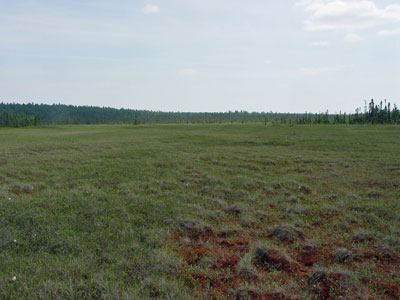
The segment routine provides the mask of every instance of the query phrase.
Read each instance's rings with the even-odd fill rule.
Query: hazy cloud
[[[337,65],[339,66],[325,67],[305,67],[300,70],[303,75],[308,76],[315,76],[328,73],[333,73],[341,71],[345,69],[345,67],[341,65]]]
[[[328,46],[329,44],[329,42],[325,41],[318,41],[314,42],[310,45],[319,47],[324,46]]]
[[[378,26],[392,26],[400,21],[400,4],[392,4],[382,7],[378,7],[373,0],[351,0],[347,1],[341,0],[304,0],[297,2],[297,5],[302,6],[308,15],[308,19],[304,22],[306,30],[312,31],[327,30],[346,31],[344,32],[352,33],[369,28],[374,28]]]
[[[346,33],[345,40],[346,40],[350,42],[358,42],[363,40],[365,39],[361,36],[357,34],[353,33],[348,33],[347,35]]]
[[[187,69],[182,69],[180,72],[181,75],[188,77],[194,77],[199,75],[199,72],[197,70],[190,68],[185,68]]]
[[[156,14],[160,12],[160,7],[156,5],[152,4],[147,4],[147,5],[143,7],[142,12],[147,15],[152,14]]]
[[[382,30],[377,33],[380,36],[387,36],[400,35],[400,28],[396,28],[398,29],[390,30]]]
[[[0,19],[0,45],[27,44],[57,43],[64,44],[125,44],[134,41],[152,39],[151,35],[131,30],[130,23],[122,20],[87,18],[77,16],[71,17],[66,15],[34,14],[20,14],[18,15],[2,15]]]

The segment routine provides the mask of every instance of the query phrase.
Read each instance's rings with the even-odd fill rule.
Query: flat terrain
[[[129,125],[66,126],[20,129],[0,129],[0,299],[328,299],[400,299],[400,126],[348,126],[344,125],[274,126],[235,124],[231,125]]]

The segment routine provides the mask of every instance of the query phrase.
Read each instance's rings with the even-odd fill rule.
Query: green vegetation
[[[398,299],[400,282],[400,132],[398,126],[354,125],[266,125],[261,124],[135,125],[115,125],[47,126],[42,128],[0,128],[0,299],[251,299],[335,299],[342,296],[348,299]]]
[[[93,107],[85,106],[70,106],[59,104],[49,105],[28,103],[30,104],[22,104],[0,103],[0,127],[22,127],[43,125],[88,124],[119,124],[128,123],[137,125],[142,124],[203,123],[253,123],[276,124],[393,124],[400,124],[400,112],[395,104],[391,109],[391,102],[381,101],[378,106],[372,99],[369,105],[365,102],[364,112],[361,112],[361,108],[357,108],[355,113],[350,115],[342,114],[330,114],[327,112],[320,114],[305,113],[299,114],[254,112],[240,111],[221,113],[199,113],[169,112],[138,110]]]

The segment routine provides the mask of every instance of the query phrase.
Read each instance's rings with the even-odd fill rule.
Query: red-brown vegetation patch
[[[223,258],[217,260],[215,264],[211,266],[212,269],[219,270],[228,268],[234,271],[236,270],[236,267],[240,259],[240,257],[233,255],[228,255],[227,257]]]
[[[210,249],[202,245],[194,245],[190,247],[183,248],[181,252],[181,255],[185,262],[189,264],[190,265],[196,265],[204,256],[209,255]]]
[[[384,295],[386,295],[392,298],[393,299],[400,299],[400,284],[397,282],[391,282],[389,283],[375,277],[362,277],[361,282],[367,286],[372,288]]]
[[[336,299],[342,297],[359,295],[363,293],[379,294],[384,299],[399,299],[399,289],[396,283],[400,269],[400,260],[391,249],[383,245],[375,246],[366,243],[355,249],[341,239],[340,235],[323,235],[324,242],[320,243],[316,240],[305,240],[307,235],[296,227],[281,225],[277,227],[268,227],[273,224],[266,224],[250,227],[238,227],[238,217],[234,214],[228,214],[228,217],[220,219],[218,224],[211,227],[200,223],[192,222],[181,223],[179,229],[170,235],[172,246],[190,267],[182,269],[181,274],[190,287],[195,288],[208,299],[301,299],[295,296],[299,290],[307,290],[314,299]],[[373,274],[367,278],[356,280],[356,271],[371,263],[373,267]],[[334,264],[341,264],[344,272],[311,272],[316,265],[327,271]],[[342,247],[348,247],[351,259],[335,259]],[[267,282],[273,286],[284,287],[284,291],[277,293],[261,287]],[[251,248],[261,240],[267,240],[264,248]],[[277,229],[274,234],[265,230],[266,227]],[[322,231],[324,227],[317,229]]]
[[[339,291],[342,284],[346,281],[346,277],[342,274],[338,273],[330,273],[321,281],[320,285],[322,290],[322,294],[324,297],[324,299],[331,299],[332,297],[332,291]],[[336,294],[335,296],[341,296]]]
[[[379,283],[378,285],[380,289],[383,293],[388,295],[394,298],[395,299],[400,299],[400,287],[399,283],[391,282],[393,283]]]
[[[374,259],[381,262],[389,262],[393,264],[398,263],[400,263],[400,258],[389,248],[383,245],[379,245],[366,250],[364,252],[361,256],[362,256],[362,258],[370,259]]]
[[[302,250],[299,254],[298,262],[307,267],[311,267],[319,260],[320,256],[320,254],[317,249],[309,249],[311,250],[304,249],[306,250]]]
[[[247,281],[258,280],[244,274],[237,274],[236,270],[241,257],[242,257],[249,251],[249,240],[244,239],[239,232],[231,233],[235,236],[232,239],[222,238],[212,233],[199,235],[196,239],[191,239],[191,231],[181,231],[175,232],[172,236],[175,241],[174,247],[185,261],[190,265],[199,265],[202,258],[208,257],[208,273],[201,273],[191,272],[190,275],[194,282],[195,286],[210,299],[224,299],[229,295],[234,298],[232,293],[240,284],[240,282]],[[184,238],[188,238],[193,241],[192,243],[184,242]]]
[[[190,277],[194,280],[198,287],[200,287],[200,291],[204,294],[210,299],[222,299],[227,297],[225,296],[231,294],[231,292],[240,282],[239,276],[222,274],[210,273],[206,274],[204,273],[190,272]]]
[[[276,293],[269,293],[252,289],[241,289],[243,290],[239,290],[234,299],[239,300],[259,299],[266,300],[299,300],[302,299],[296,296],[295,296],[288,293],[274,292]]]
[[[338,297],[345,296],[348,292],[349,285],[348,284],[348,277],[345,275],[340,273],[334,272],[327,273],[322,271],[318,271],[313,273],[310,277],[309,282],[312,286],[311,290],[315,293],[319,300],[320,299],[328,300],[333,299],[337,299]]]
[[[396,256],[391,249],[385,246],[380,245],[380,246],[375,247],[375,258],[379,260],[390,262],[399,262],[399,257]]]
[[[254,244],[259,238],[259,235],[265,235],[264,231],[257,228],[247,228],[246,231],[231,231],[228,239],[226,234],[214,234],[219,231],[214,227],[212,231],[208,230],[199,232],[196,228],[194,235],[190,225],[188,229],[175,231],[171,236],[173,240],[173,246],[187,264],[191,266],[195,266],[204,267],[204,263],[208,264],[207,271],[202,273],[196,272],[183,273],[185,277],[191,278],[187,284],[196,288],[209,299],[298,299],[293,295],[286,293],[273,293],[263,290],[240,290],[240,286],[244,283],[250,284],[256,284],[261,283],[266,280],[270,280],[282,285],[286,284],[287,277],[268,272],[275,271],[282,272],[296,277],[305,275],[307,271],[303,264],[297,262],[285,254],[283,254],[276,250],[266,251],[262,253],[251,262],[257,273],[242,267],[238,268],[240,261],[250,250],[250,244]],[[230,223],[226,222],[225,226]]]

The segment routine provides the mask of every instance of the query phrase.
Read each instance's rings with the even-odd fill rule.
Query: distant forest
[[[169,112],[125,109],[118,109],[106,107],[80,106],[57,104],[50,105],[27,103],[29,104],[0,103],[0,127],[21,127],[45,125],[90,124],[111,124],[124,123],[129,124],[186,123],[253,123],[276,124],[400,124],[400,112],[396,105],[391,106],[391,102],[383,101],[376,103],[372,99],[367,105],[366,101],[363,111],[360,107],[352,114],[341,113],[337,114],[321,113],[317,114],[307,113],[291,114],[287,113],[232,111],[221,113],[203,113]]]

